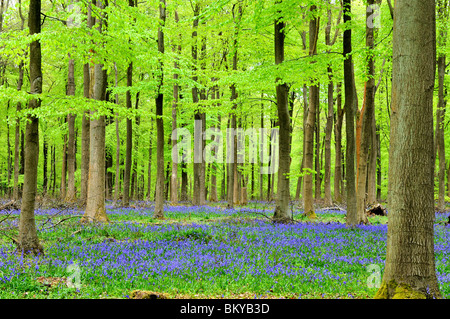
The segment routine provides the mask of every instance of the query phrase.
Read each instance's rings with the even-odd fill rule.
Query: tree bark
[[[170,197],[172,205],[176,205],[178,202],[178,161],[172,161],[171,182],[171,195]],[[179,77],[176,72],[173,76],[175,83],[173,89],[172,119],[172,132],[177,129],[177,110],[179,95],[179,87],[177,81]],[[172,140],[172,151],[174,155],[178,156],[177,140]],[[174,46],[173,50],[179,55],[181,55],[181,44],[179,44],[178,43],[178,47]],[[178,13],[179,12],[175,11],[175,21],[178,25],[179,20]],[[179,68],[177,60],[174,63],[175,70]],[[181,34],[179,34],[179,39],[180,43],[181,43]]]
[[[337,95],[337,99],[336,103],[337,107],[335,119],[335,124],[334,128],[335,136],[335,160],[334,183],[334,201],[338,203],[342,203],[343,191],[341,186],[342,180],[342,127],[344,115],[344,109],[342,108],[341,87],[341,83],[338,83],[336,87]]]
[[[361,136],[359,144],[359,156],[357,159],[357,185],[356,189],[357,213],[359,222],[367,223],[367,218],[365,212],[367,203],[366,201],[368,173],[368,169],[370,154],[374,152],[373,133],[373,124],[375,113],[375,81],[374,76],[375,72],[374,65],[374,60],[372,56],[372,51],[374,47],[374,30],[373,25],[366,24],[366,46],[369,50],[369,55],[367,58],[367,63],[368,79],[365,84],[365,93],[362,108],[360,114],[361,131],[360,132]],[[376,0],[368,0],[367,4],[370,6],[374,4]],[[368,20],[371,14],[370,10],[367,10],[366,17]]]
[[[30,115],[26,126],[24,182],[21,210],[19,220],[18,250],[25,254],[31,253],[34,254],[44,254],[44,250],[38,239],[37,234],[34,212],[35,206],[35,199],[37,191],[38,158],[39,150],[39,121],[37,117]],[[39,39],[30,43],[30,94],[42,94],[42,89],[41,46]],[[28,22],[29,31],[30,35],[39,34],[41,31],[41,0],[30,0]],[[40,106],[40,99],[32,99],[29,103],[29,108],[34,109]]]
[[[89,174],[90,150],[90,126],[89,111],[85,111],[83,114],[82,123],[82,127],[81,164],[80,193],[79,204],[82,208],[86,205]],[[83,67],[83,94],[86,99],[93,98],[93,86],[94,82],[93,75],[93,69],[90,65],[90,63],[86,63]],[[95,22],[95,19],[92,15],[91,5],[95,5],[95,0],[91,0],[91,2],[88,7],[87,16],[87,24],[88,28],[92,28]]]
[[[20,125],[20,118],[16,118],[15,134],[14,157],[14,175],[13,198],[16,202],[18,200],[20,195],[19,192],[19,184],[18,179],[19,181],[20,165],[20,138],[21,134]],[[19,92],[22,88],[23,84],[24,68],[24,64],[22,60],[19,64],[19,77],[17,85],[17,89]],[[21,108],[21,103],[19,102],[16,107],[17,112],[20,112]],[[46,175],[46,171],[44,168],[44,176]],[[44,189],[46,192],[46,187]],[[46,179],[43,180],[46,182]]]
[[[102,115],[97,118],[92,118],[90,124],[90,147],[88,188],[85,213],[82,218],[82,222],[109,222],[106,212],[105,205],[105,116]],[[93,99],[100,101],[104,101],[106,97],[107,75],[106,69],[104,70],[102,64],[95,64],[94,76]],[[102,30],[102,26],[105,22],[105,16],[104,14],[99,18],[97,18],[98,30],[100,33]],[[104,9],[107,4],[103,4],[101,0],[97,2],[98,9]],[[91,111],[91,115],[94,115],[96,111]]]
[[[76,162],[75,145],[75,122],[76,114],[68,114],[67,118],[68,126],[68,132],[67,155],[67,169],[68,173],[67,186],[67,192],[65,198],[65,202],[73,202],[76,200],[75,177],[75,166]],[[74,64],[74,60],[70,58],[69,62],[68,73],[67,96],[75,96],[75,87]]]
[[[375,297],[384,299],[397,298],[441,298],[435,269],[434,234],[434,188],[433,175],[434,171],[433,140],[433,94],[436,64],[436,43],[435,0],[412,0],[410,1],[397,1],[394,8],[392,90],[389,166],[388,200],[389,204],[386,264],[381,285]]]
[[[305,170],[303,190],[303,204],[304,212],[310,219],[315,217],[313,202],[313,172],[312,174],[314,155],[314,132],[317,108],[319,104],[319,85],[310,86],[309,91],[309,105],[307,119],[304,134],[305,147],[304,152],[304,170]],[[317,53],[317,47],[316,49],[319,26],[319,22],[316,16],[310,19],[309,28],[309,55],[312,56]],[[314,5],[309,8],[314,15],[317,14],[317,7]],[[317,175],[320,172],[316,172]]]
[[[356,101],[355,96],[353,63],[351,54],[352,50],[351,36],[353,31],[349,28],[344,31],[343,41],[344,67],[345,104],[346,136],[347,143],[346,156],[347,206],[347,225],[352,226],[361,223],[358,219],[356,201],[355,168],[355,113]],[[343,0],[344,16],[344,23],[351,24],[351,0]]]
[[[156,186],[156,192],[154,218],[164,219],[163,209],[164,201],[164,127],[162,115],[163,115],[163,102],[164,96],[162,92],[161,93],[163,82],[163,62],[160,60],[160,73],[161,71],[158,87],[158,94],[156,100],[156,119],[157,141],[157,163]],[[164,54],[164,34],[161,27],[164,26],[166,17],[166,4],[165,0],[160,0],[159,11],[160,26],[158,29],[158,50],[160,54]]]
[[[437,209],[442,212],[445,211],[445,188],[446,178],[445,176],[446,172],[445,141],[445,129],[444,129],[446,106],[445,85],[446,63],[446,57],[445,53],[440,53],[437,61],[438,77],[438,81],[439,85],[438,90],[438,107],[436,113],[436,146],[439,160],[438,173],[438,198]],[[438,1],[438,17],[443,23],[447,23],[446,20],[448,19],[447,6],[448,6],[447,1]],[[447,31],[441,27],[439,29],[439,46],[444,48],[446,44]]]
[[[290,161],[290,116],[288,98],[288,87],[286,83],[281,83],[283,79],[277,78],[276,92],[277,100],[277,106],[279,125],[279,158],[277,195],[276,206],[273,219],[280,222],[284,222],[292,220],[292,213],[289,209],[290,191],[289,183]],[[278,65],[284,62],[284,53],[285,35],[284,33],[285,23],[281,21],[282,16],[275,20],[274,26],[275,64]],[[277,0],[275,4],[281,4],[283,0]]]
[[[132,161],[132,137],[133,133],[132,128],[132,119],[129,117],[127,117],[126,124],[126,152],[125,165],[123,185],[123,198],[122,205],[126,207],[129,206],[130,194],[130,181]],[[132,77],[133,65],[130,61],[127,71],[127,87],[131,88],[132,84]],[[126,100],[127,110],[130,111],[132,110],[131,92],[127,89],[126,96]]]
[[[119,199],[120,193],[120,139],[119,122],[119,118],[117,114],[116,116],[115,124],[116,136],[116,163],[115,182],[114,201],[114,205],[117,205]],[[115,77],[115,85],[117,88],[118,84],[118,73],[116,63],[114,63]],[[115,102],[118,106],[119,104],[119,97],[117,93],[115,96]]]

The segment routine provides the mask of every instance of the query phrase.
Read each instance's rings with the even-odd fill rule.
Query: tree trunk
[[[347,144],[346,153],[346,177],[347,185],[346,189],[347,199],[347,225],[353,226],[358,224],[362,221],[358,220],[356,201],[355,168],[355,110],[356,102],[354,84],[354,75],[352,58],[351,29],[345,29],[343,39],[344,69],[345,103],[346,135]],[[343,0],[344,16],[344,23],[351,23],[351,0]]]
[[[106,214],[105,203],[105,116],[100,116],[96,119],[91,119],[90,126],[90,152],[88,188],[85,212],[81,222],[109,222],[108,218]],[[104,101],[106,96],[107,76],[107,71],[103,69],[103,64],[95,64],[94,76],[93,98],[98,101]],[[97,22],[98,26],[98,31],[101,32],[105,17],[103,13]],[[105,5],[100,1],[96,4],[100,9],[104,9]],[[94,115],[94,111],[92,111],[91,115]]]
[[[115,123],[116,137],[116,163],[115,182],[114,201],[114,205],[116,206],[118,202],[120,194],[120,143],[119,118],[117,114],[116,117]],[[114,63],[115,77],[115,85],[117,88],[118,84],[118,75],[116,63]],[[118,106],[119,104],[119,97],[117,93],[115,96],[115,102]]]
[[[389,207],[386,262],[381,286],[375,297],[384,299],[397,298],[441,298],[435,269],[434,234],[434,188],[433,175],[434,167],[433,144],[433,94],[436,62],[436,43],[435,0],[412,0],[410,1],[397,1],[394,8],[392,90],[390,139],[389,156],[389,176],[388,197]]]
[[[123,193],[123,197],[122,206],[129,207],[130,193],[130,180],[132,161],[132,133],[133,135],[132,126],[132,119],[127,116],[126,125],[126,152],[125,165],[123,185],[124,188]],[[132,84],[132,75],[133,65],[130,61],[127,71],[127,87],[131,88]],[[126,100],[127,110],[130,111],[132,110],[131,92],[127,89],[126,96]]]
[[[361,132],[360,130],[361,138],[359,144],[359,156],[357,159],[357,183],[356,188],[357,214],[359,222],[367,223],[367,218],[365,213],[367,188],[366,187],[368,176],[369,155],[374,152],[373,137],[373,124],[375,112],[375,81],[374,76],[375,72],[374,67],[374,60],[371,54],[374,47],[374,30],[373,25],[366,24],[366,46],[369,50],[369,55],[367,59],[368,79],[365,85],[365,93],[362,108],[360,114]],[[366,18],[369,19],[371,14],[370,10],[366,10]],[[374,4],[375,0],[368,0],[367,4],[370,6]]]
[[[25,144],[26,145],[25,154],[24,183],[21,210],[19,219],[18,250],[25,254],[31,253],[34,254],[43,254],[44,251],[38,239],[34,214],[35,204],[35,199],[37,191],[38,158],[39,152],[39,119],[29,114],[26,127]],[[40,40],[36,40],[30,43],[30,94],[42,94],[41,47]],[[30,0],[28,25],[30,35],[39,34],[41,31],[41,0]],[[40,100],[36,99],[32,99],[29,103],[29,108],[34,109],[40,107]]]
[[[316,118],[316,114],[319,103],[319,86],[310,86],[309,91],[309,105],[307,119],[304,132],[304,170],[305,170],[303,190],[303,204],[304,212],[310,219],[315,217],[313,202],[313,176],[312,169],[313,171],[314,148],[314,131]],[[309,55],[312,56],[317,53],[317,47],[316,49],[319,26],[319,22],[316,16],[310,20],[309,27]],[[317,7],[314,5],[309,8],[314,15],[317,14]],[[317,175],[320,172],[316,172]]]
[[[79,205],[83,207],[86,205],[89,174],[90,152],[90,126],[89,111],[85,111],[83,115],[82,122],[82,127],[81,164],[80,193]],[[83,92],[84,97],[88,99],[93,97],[93,86],[94,82],[92,69],[89,62],[83,65]],[[88,28],[92,28],[95,22],[95,19],[92,14],[91,6],[95,0],[92,0],[88,7],[87,16],[87,24]]]
[[[160,219],[164,218],[163,210],[164,200],[164,127],[162,115],[163,115],[163,100],[164,96],[162,92],[163,76],[163,62],[160,60],[160,76],[158,88],[158,94],[156,100],[156,119],[157,141],[157,164],[156,187],[156,193],[154,217]],[[166,13],[166,4],[165,0],[160,0],[159,12],[160,26],[158,29],[158,49],[159,53],[164,54],[164,34],[161,27],[165,25]]]
[[[45,135],[45,132],[43,132],[43,196],[46,196],[48,189],[48,171],[47,167],[48,159],[48,144],[47,139]],[[17,139],[17,134],[16,137]]]
[[[61,170],[61,175],[60,194],[60,200],[64,200],[66,196],[67,180],[67,134],[64,134],[63,141],[62,161]],[[64,118],[64,123],[67,123],[67,118]]]
[[[178,173],[178,161],[172,161],[171,182],[171,195],[170,197],[172,205],[176,205],[178,202],[178,179],[177,181]],[[177,129],[177,108],[179,96],[179,87],[177,81],[179,77],[178,74],[174,74],[173,77],[175,81],[173,88],[173,93],[172,116],[172,132]],[[177,140],[172,140],[172,154],[176,156],[178,155]],[[181,44],[180,44],[177,47],[175,45],[173,49],[179,55],[181,55]],[[175,11],[175,20],[178,25],[179,20],[178,13],[179,12]],[[179,68],[177,61],[174,64],[175,70]],[[179,34],[179,39],[180,43],[181,43],[181,34]]]
[[[152,159],[153,139],[153,118],[151,118],[150,121],[149,148],[148,170],[148,176],[147,195],[147,200],[151,200],[152,189],[151,184],[152,186],[152,171],[151,173],[152,167]]]
[[[276,206],[273,219],[282,222],[292,220],[292,213],[289,209],[290,191],[289,183],[290,163],[290,117],[288,99],[288,87],[286,83],[276,85],[277,106],[279,125],[279,157],[277,197]],[[285,36],[284,32],[285,24],[280,18],[274,22],[275,30],[274,34],[275,50],[275,62],[277,65],[283,63],[284,59],[284,48]],[[279,83],[283,79],[277,78],[276,82]],[[277,0],[276,3],[281,4],[283,0]]]
[[[445,150],[445,130],[444,128],[446,107],[445,86],[446,60],[446,55],[442,52],[438,58],[437,64],[438,72],[438,81],[439,85],[438,92],[438,107],[436,113],[436,146],[439,160],[438,173],[438,201],[437,206],[438,210],[442,212],[445,211],[445,184],[446,180],[445,175],[446,171]],[[438,16],[442,23],[447,23],[448,16],[447,9],[447,1],[438,1]],[[446,30],[441,27],[439,31],[439,44],[441,47],[445,47],[447,34]]]
[[[68,133],[67,156],[67,166],[68,176],[67,185],[68,185],[66,194],[65,199],[66,202],[73,202],[76,200],[75,177],[75,165],[76,161],[75,146],[75,122],[76,114],[70,114],[67,116],[68,128]],[[74,65],[74,59],[69,60],[67,91],[67,96],[75,96],[75,88]]]
[[[19,184],[18,179],[19,181],[20,165],[20,137],[21,133],[20,126],[20,119],[18,118],[16,119],[15,134],[14,157],[14,179],[13,194],[13,198],[16,202],[19,198]],[[24,64],[22,60],[19,65],[19,77],[17,87],[18,92],[22,89],[23,84],[24,68]],[[17,112],[20,112],[21,108],[21,103],[19,102],[16,107]],[[46,176],[46,171],[44,168],[44,176]],[[46,186],[43,191],[46,192]],[[46,182],[46,179],[43,180]]]

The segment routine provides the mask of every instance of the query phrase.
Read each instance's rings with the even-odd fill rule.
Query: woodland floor
[[[294,210],[294,224],[275,224],[269,219],[273,213],[273,204],[250,202],[247,206],[228,210],[223,202],[200,207],[184,206],[165,206],[165,220],[154,220],[152,203],[136,202],[129,208],[113,207],[111,203],[106,207],[111,223],[83,225],[79,223],[81,212],[75,208],[41,208],[36,210],[38,235],[45,250],[45,256],[26,257],[16,253],[12,238],[17,236],[18,211],[0,211],[0,298],[33,298],[70,299],[131,298],[136,290],[151,291],[165,298],[324,298],[328,299],[345,298],[372,298],[377,291],[376,283],[383,271],[388,217],[380,216],[369,217],[370,224],[350,229],[345,226],[345,210],[329,208],[316,211],[317,219],[313,221],[307,220],[300,210]],[[450,213],[436,213],[435,240],[436,266],[441,292],[444,298],[450,298],[450,226],[445,225]]]

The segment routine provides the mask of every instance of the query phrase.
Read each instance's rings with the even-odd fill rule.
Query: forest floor
[[[102,299],[111,298],[133,298],[140,294],[136,291],[150,291],[161,298],[204,298],[208,299],[231,298],[259,298],[358,299],[373,298],[383,272],[386,250],[387,216],[369,216],[369,223],[352,229],[345,226],[345,211],[338,207],[331,207],[316,211],[317,219],[308,221],[301,210],[293,209],[294,222],[290,224],[274,224],[270,219],[273,213],[273,204],[251,202],[245,206],[227,210],[225,202],[196,207],[185,205],[165,206],[165,220],[154,220],[152,203],[136,202],[129,208],[106,206],[110,224],[80,224],[81,211],[75,208],[40,208],[35,211],[38,234],[45,251],[44,256],[23,256],[16,253],[12,238],[17,237],[18,210],[0,211],[0,298]],[[450,231],[450,226],[445,226],[449,213],[436,213],[435,244],[437,275],[443,297],[450,298]]]

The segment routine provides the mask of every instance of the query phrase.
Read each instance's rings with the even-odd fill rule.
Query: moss
[[[408,285],[404,284],[399,284],[396,288],[392,297],[392,299],[426,299],[426,295],[418,291],[414,290]]]
[[[317,217],[316,213],[313,211],[309,211],[304,214],[308,217],[306,218],[312,219],[316,219]]]
[[[388,299],[389,294],[388,291],[388,286],[384,281],[381,286],[377,292],[374,297],[374,299]]]
[[[403,283],[397,284],[395,280],[391,280],[387,283],[384,281],[374,297],[374,299],[426,299],[426,295],[420,292],[413,289],[408,285]]]

